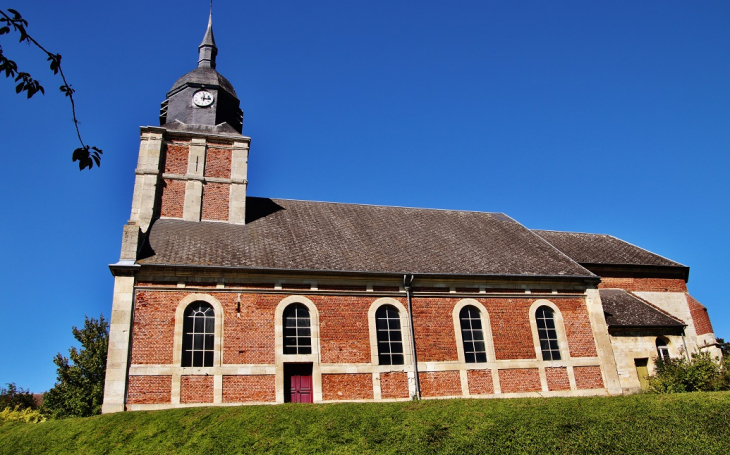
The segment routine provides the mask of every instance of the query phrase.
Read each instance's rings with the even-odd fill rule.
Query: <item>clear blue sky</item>
[[[256,196],[406,206],[504,212],[528,227],[611,234],[690,266],[690,292],[709,308],[716,334],[730,339],[730,320],[724,288],[728,280],[728,173],[730,137],[730,1],[585,2],[397,1],[216,1],[214,15],[219,71],[234,84],[245,112],[243,133],[252,137],[248,194]],[[0,126],[4,164],[1,235],[4,307],[0,344],[5,347],[0,379],[38,392],[50,388],[56,379],[52,357],[72,346],[71,325],[82,325],[84,316],[110,315],[113,279],[106,265],[118,259],[123,225],[129,217],[140,125],[158,125],[159,104],[176,79],[194,67],[209,8],[206,1],[65,1],[0,2],[0,8],[15,7],[30,21],[29,31],[52,51],[61,53],[69,81],[78,90],[77,103],[85,140],[104,149],[102,168],[80,173],[69,158],[76,145],[67,104],[39,52],[0,36],[3,50],[44,84],[48,93],[28,101],[14,93],[12,81],[0,79]]]

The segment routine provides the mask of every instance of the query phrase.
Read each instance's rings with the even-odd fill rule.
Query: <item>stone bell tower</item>
[[[216,59],[218,52],[213,33],[211,13],[203,40],[198,49],[198,66],[175,82],[161,105],[159,126],[141,127],[140,148],[130,218],[124,228],[120,261],[109,266],[115,278],[103,413],[124,411],[127,380],[135,277],[140,267],[137,263],[138,255],[151,225],[159,218],[171,218],[194,222],[211,221],[245,225],[247,168],[250,138],[241,134],[243,118],[240,102],[231,83],[216,70]]]

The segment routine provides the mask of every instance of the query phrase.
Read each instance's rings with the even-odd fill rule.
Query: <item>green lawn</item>
[[[149,412],[132,412],[88,418],[50,421],[38,424],[0,423],[0,453],[84,453],[358,453],[609,453],[730,454],[730,392],[667,395],[639,395],[614,397],[480,400],[435,400],[401,403],[255,406],[183,409]]]

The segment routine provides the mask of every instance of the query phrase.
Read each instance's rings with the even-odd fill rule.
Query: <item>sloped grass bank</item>
[[[435,400],[401,403],[255,406],[215,408],[193,408],[151,412],[133,412],[79,419],[70,419],[31,424],[10,422],[0,423],[0,454],[47,453],[311,453],[473,453],[661,453],[682,454],[727,453],[730,446],[730,392],[666,395],[639,395],[618,397],[480,400]]]

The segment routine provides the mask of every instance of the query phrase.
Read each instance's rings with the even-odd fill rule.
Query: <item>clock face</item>
[[[201,90],[194,93],[193,98],[193,102],[196,106],[201,107],[206,107],[210,106],[213,102],[214,98],[212,94],[206,90]]]

